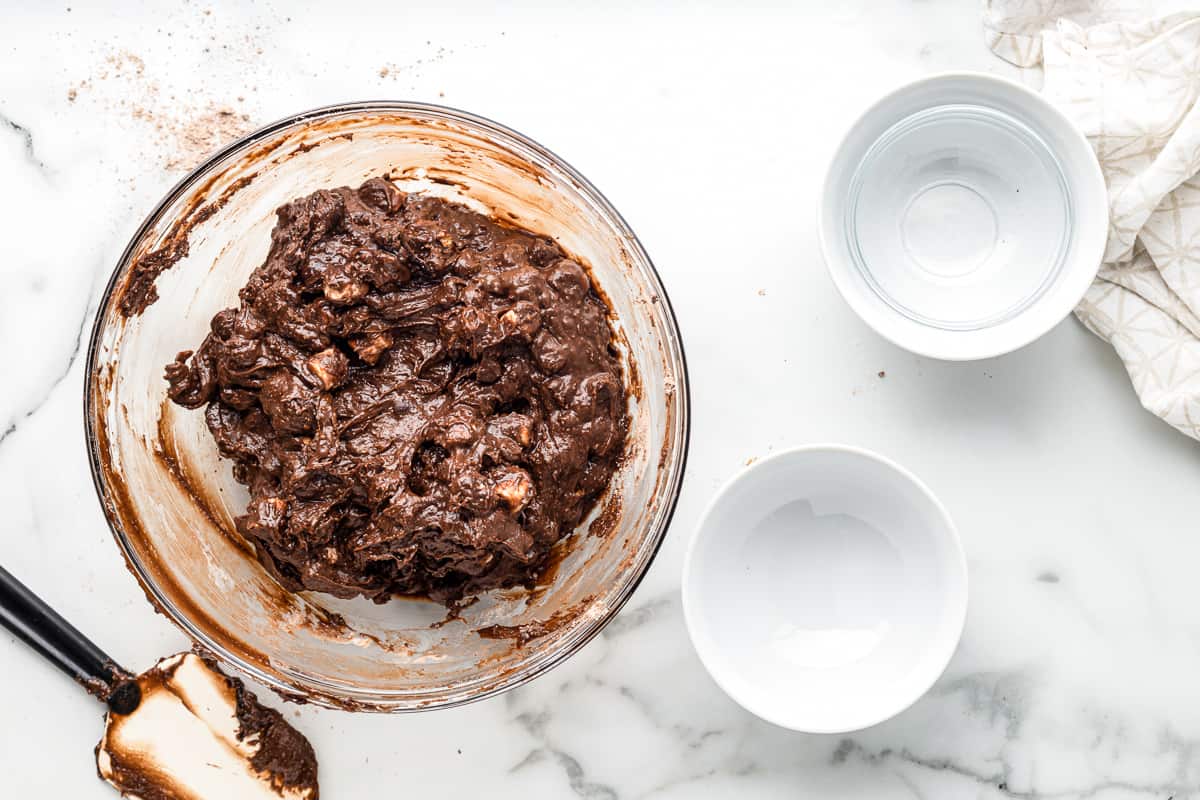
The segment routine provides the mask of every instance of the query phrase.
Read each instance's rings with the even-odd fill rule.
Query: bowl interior
[[[406,104],[371,104],[323,110],[270,126],[218,155],[174,190],[136,236],[112,280],[94,332],[89,366],[88,421],[94,472],[106,512],[132,569],[154,602],[208,650],[269,685],[323,704],[375,710],[407,710],[461,703],[513,686],[556,663],[594,635],[629,596],[658,548],[677,496],[686,442],[686,381],[675,323],[653,268],[626,224],[589,184],[541,147],[491,122],[444,109]],[[217,451],[200,412],[167,403],[162,366],[201,341],[215,312],[237,304],[237,292],[267,252],[278,205],[321,188],[350,185],[388,173],[402,189],[444,196],[553,238],[588,267],[611,304],[630,391],[631,432],[627,455],[599,509],[564,542],[558,566],[537,589],[492,591],[450,619],[445,609],[428,601],[399,599],[382,605],[283,590],[260,567],[231,521],[246,508],[247,495]],[[121,313],[122,300],[164,264],[155,282],[159,298],[139,313]]]
[[[1103,177],[1091,146],[1069,120],[1045,100],[1017,84],[984,75],[946,75],[919,81],[893,92],[868,109],[846,135],[831,163],[823,191],[820,230],[828,268],[843,297],[866,322],[894,343],[920,354],[955,360],[994,356],[1027,344],[1062,320],[1078,302],[1096,274],[1104,248],[1108,215]]]
[[[685,571],[684,596],[689,629],[700,656],[718,684],[747,709],[778,725],[811,732],[838,732],[863,728],[900,712],[924,692],[943,671],[958,642],[966,609],[966,572],[952,521],[926,488],[909,475],[880,457],[852,449],[819,447],[790,451],[759,463],[741,474],[718,496],[695,537]]]

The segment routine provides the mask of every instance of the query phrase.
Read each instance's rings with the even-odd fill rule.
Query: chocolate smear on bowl
[[[535,620],[518,625],[492,625],[479,628],[475,633],[480,637],[486,639],[505,639],[513,641],[517,647],[523,647],[535,640],[548,635],[574,622],[578,617],[581,610],[589,608],[594,601],[594,597],[587,597],[570,608],[556,612],[544,620]]]

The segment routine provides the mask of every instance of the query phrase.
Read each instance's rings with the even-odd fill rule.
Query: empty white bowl
[[[1068,118],[1040,96],[1017,83],[982,74],[945,74],[910,83],[880,99],[856,121],[841,143],[828,169],[821,201],[820,237],[826,263],[836,286],[852,309],[880,334],[912,352],[951,361],[992,357],[1018,348],[1049,331],[1073,310],[1098,272],[1107,237],[1108,209],[1104,178],[1090,144]]]
[[[967,605],[967,570],[956,528],[945,509],[922,482],[895,463],[866,450],[836,445],[817,445],[790,450],[758,462],[738,475],[717,494],[688,549],[683,576],[683,606],[688,630],[700,658],[717,684],[739,704],[762,719],[787,728],[814,733],[841,733],[869,727],[904,710],[932,686],[952,657],[963,629]]]

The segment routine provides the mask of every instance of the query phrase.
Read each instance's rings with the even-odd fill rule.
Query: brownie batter
[[[171,400],[190,409],[206,405],[206,421],[222,455],[235,461],[234,476],[250,489],[250,505],[235,524],[283,586],[385,601],[394,594],[423,595],[446,603],[486,589],[531,583],[543,568],[552,545],[575,528],[607,487],[623,451],[627,431],[626,392],[606,307],[583,269],[550,240],[495,221],[443,199],[400,192],[388,179],[373,178],[359,187],[318,191],[280,207],[268,257],[240,292],[241,305],[216,314],[209,334],[195,352],[182,352],[166,370]]]

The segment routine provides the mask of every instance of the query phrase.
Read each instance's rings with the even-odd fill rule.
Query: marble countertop
[[[606,632],[562,667],[505,696],[448,712],[386,717],[285,706],[319,751],[326,797],[651,798],[1160,798],[1200,797],[1200,602],[1196,602],[1200,465],[1198,446],[1140,409],[1118,358],[1072,319],[1021,352],[986,362],[950,365],[908,355],[871,333],[839,300],[821,265],[815,230],[816,188],[838,132],[867,100],[904,78],[953,68],[1016,74],[983,46],[978,4],[965,0],[797,2],[788,9],[628,2],[590,10],[508,9],[492,4],[115,3],[107,9],[19,1],[5,10],[0,46],[0,337],[5,355],[0,382],[0,560],[127,665],[142,668],[188,642],[148,605],[118,554],[93,493],[83,446],[81,352],[102,286],[141,217],[207,150],[229,137],[300,109],[351,99],[416,99],[469,109],[531,134],[587,174],[626,216],[656,262],[677,310],[692,365],[694,427],[688,475],[671,534],[644,584]],[[971,607],[962,644],[948,671],[926,698],[887,724],[849,736],[803,736],[772,727],[739,710],[707,677],[686,639],[677,590],[684,547],[714,489],[751,458],[812,441],[841,441],[876,449],[913,469],[940,495],[959,524],[971,569]],[[1,771],[8,797],[108,798],[113,793],[96,779],[91,752],[101,732],[101,709],[6,633],[0,636]]]

